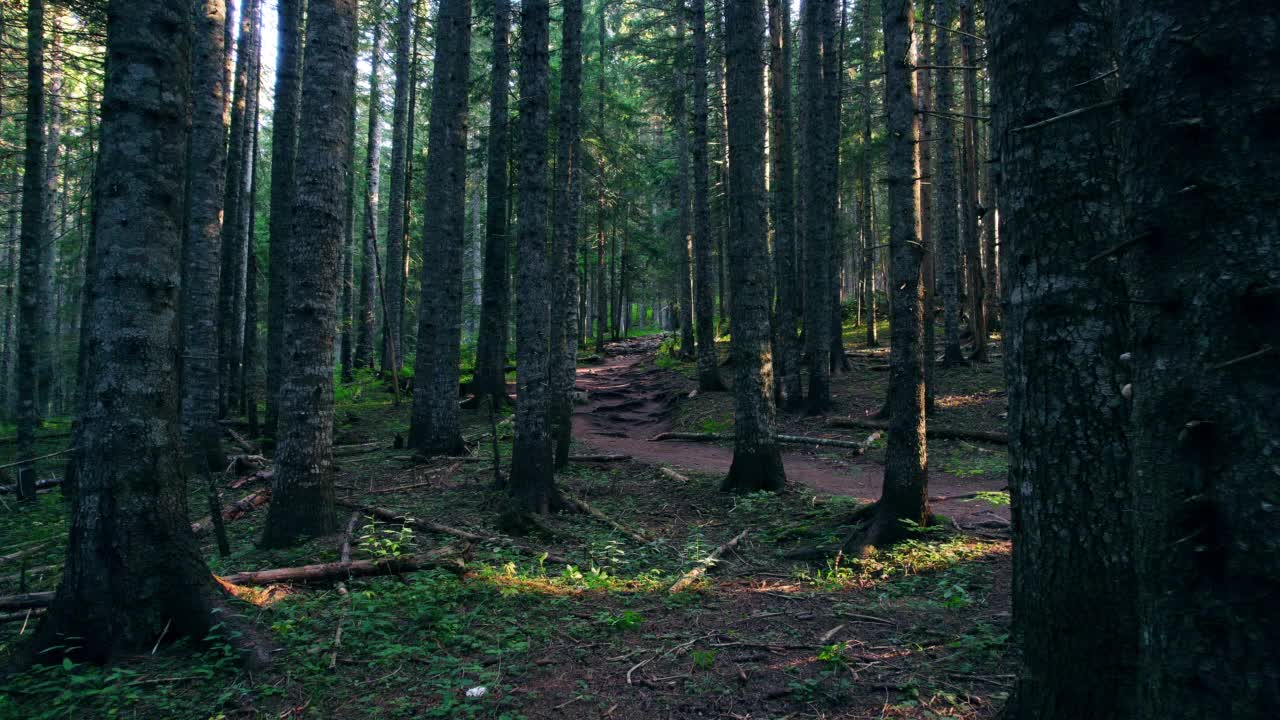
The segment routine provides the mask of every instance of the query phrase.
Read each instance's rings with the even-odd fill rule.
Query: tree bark
[[[693,72],[692,87],[693,153],[693,235],[695,269],[694,286],[694,300],[696,315],[698,386],[700,391],[723,391],[725,387],[719,373],[719,359],[716,347],[715,309],[710,208],[708,193],[708,131],[707,48],[705,0],[692,0]]]
[[[343,228],[344,192],[347,186],[347,145],[352,142],[347,111],[353,99],[351,76],[355,71],[355,0],[313,0],[309,2],[304,74],[310,79],[303,91],[295,169],[297,183],[293,207],[284,332],[287,361],[280,391],[281,420],[272,489],[273,500],[266,520],[262,544],[267,547],[288,546],[304,538],[333,532],[336,528],[330,454],[333,422],[333,350],[337,308],[337,284]]]
[[[509,0],[494,0],[491,83],[486,181],[486,234],[480,327],[477,345],[473,389],[478,398],[491,397],[495,406],[508,402],[504,368],[506,364],[506,328],[508,321],[508,257],[509,249],[507,220],[508,152],[508,120],[510,7]]]
[[[1121,357],[1126,350],[1125,279],[1115,263],[1089,263],[1092,257],[1117,243],[1125,233],[1113,179],[1118,169],[1114,113],[1105,112],[1027,132],[1014,129],[1113,95],[1111,83],[1083,83],[1111,67],[1110,21],[1101,10],[1083,14],[1068,11],[1066,3],[1000,1],[988,5],[995,130],[1002,162],[1010,176],[1010,211],[1002,218],[1009,256],[1005,350],[1011,436],[1009,477],[1014,531],[1014,622],[1023,660],[1009,718],[1067,718],[1127,716],[1134,709],[1133,669],[1136,651],[1131,564],[1131,499],[1128,486],[1130,448],[1126,435],[1127,404],[1119,393],[1127,372]]]
[[[1277,315],[1280,310],[1280,219],[1270,201],[1280,180],[1280,167],[1276,163],[1280,57],[1276,16],[1246,2],[1209,3],[1182,1],[1128,3],[1119,9],[1123,194],[1127,208],[1128,251],[1119,254],[1130,279],[1129,296],[1142,304],[1133,304],[1132,451],[1139,650],[1138,703],[1150,716],[1179,719],[1217,715],[1251,719],[1269,716],[1280,695],[1280,629],[1275,611],[1280,563],[1280,523],[1273,504],[1280,491],[1276,462],[1280,422],[1280,384],[1276,373]]]
[[[347,171],[347,185],[343,194],[343,216],[344,222],[342,255],[339,285],[340,302],[339,311],[339,361],[342,382],[351,382],[354,378],[355,326],[355,251],[355,142],[348,144],[346,157],[344,161]],[[356,134],[356,105],[353,101],[347,115],[349,135],[354,138]],[[351,97],[355,97],[355,75],[351,79]]]
[[[188,154],[188,178],[182,267],[181,304],[181,415],[184,446],[190,469],[223,469],[227,460],[221,445],[222,428],[218,423],[219,376],[218,371],[218,304],[222,250],[221,229],[227,154],[225,111],[226,104],[224,31],[227,9],[225,0],[201,0],[196,12],[193,57],[193,96]]]
[[[976,36],[973,4],[971,0],[961,0],[958,4],[961,23],[961,63],[963,67],[964,103],[963,134],[964,132],[961,202],[970,306],[970,320],[975,345],[970,359],[980,362],[988,361],[988,332],[985,308],[987,303],[982,240],[978,223],[979,194],[978,189],[977,130],[976,125],[977,111],[976,54],[974,45]]]
[[[783,489],[785,474],[776,440],[770,348],[770,261],[767,243],[767,199],[764,184],[764,92],[763,69],[764,8],[761,0],[742,0],[726,4],[727,72],[731,202],[731,225],[729,234],[732,328],[731,351],[735,372],[734,391],[735,399],[734,456],[728,473],[721,484],[721,490],[739,492]]]
[[[73,654],[99,662],[157,643],[157,636],[203,638],[214,621],[215,596],[209,574],[187,523],[186,485],[181,466],[178,377],[178,305],[191,55],[193,5],[152,0],[116,0],[111,3],[98,177],[93,268],[106,282],[91,282],[86,330],[91,351],[86,367],[84,392],[97,401],[85,404],[78,432],[78,483],[62,580],[29,650],[66,646],[66,637],[78,637]]]
[[[890,421],[882,497],[863,541],[870,546],[893,541],[905,536],[905,520],[923,527],[930,518],[927,494],[927,477],[922,336],[923,294],[921,264],[923,249],[920,243],[918,121],[915,111],[916,84],[914,76],[915,60],[912,39],[914,16],[911,0],[888,0],[884,7],[885,82],[887,122],[887,188],[890,218],[890,276],[891,336],[888,404]]]
[[[803,237],[807,284],[804,306],[804,329],[805,349],[809,359],[809,378],[806,409],[812,414],[821,414],[830,407],[831,335],[831,306],[828,301],[831,245],[833,239],[834,197],[833,193],[835,140],[827,87],[837,79],[828,75],[827,56],[834,57],[834,42],[830,40],[834,21],[834,0],[806,0],[802,7],[800,71],[806,123],[802,145],[806,170],[801,173],[801,192],[803,196]]]
[[[38,379],[40,363],[49,350],[39,291],[42,275],[47,271],[41,246],[44,235],[45,197],[43,182],[45,170],[44,19],[44,0],[31,0],[27,7],[27,77],[25,139],[21,213],[16,369],[17,401],[17,457],[23,458],[35,456],[35,431],[40,422]],[[18,497],[20,501],[35,501],[34,474],[29,468],[18,468]]]
[[[381,63],[383,29],[379,9],[375,6],[371,9],[373,26],[369,82],[365,167],[365,191],[361,199],[363,211],[361,277],[356,342],[352,364],[357,368],[372,367],[374,360],[374,345],[376,330],[378,277],[377,256],[377,237],[382,137],[380,117],[381,109],[380,67]]]
[[[865,339],[867,347],[878,347],[878,332],[876,324],[876,298],[874,290],[875,240],[874,221],[874,193],[871,177],[871,125],[873,105],[871,79],[873,68],[873,55],[874,27],[871,2],[863,2],[862,34],[861,43],[863,50],[861,71],[863,111],[862,116],[862,151],[859,163],[860,187],[860,233],[862,241],[862,281],[865,298],[863,305],[865,316],[866,330]]]
[[[553,205],[555,210],[551,273],[555,296],[551,306],[550,361],[552,425],[555,447],[555,466],[560,469],[568,466],[571,435],[571,418],[576,374],[578,307],[578,290],[576,266],[581,191],[580,114],[582,67],[582,0],[564,0],[561,51],[560,103],[557,114],[557,148]]]
[[[423,262],[412,417],[407,444],[423,455],[459,455],[464,451],[458,412],[457,396],[461,334],[463,243],[465,235],[465,197],[467,117],[467,88],[469,79],[471,0],[441,0],[436,19],[437,33],[423,213],[424,256],[431,261]]]
[[[930,114],[933,70],[917,71],[917,103],[920,131],[919,151],[921,182],[919,186],[920,202],[920,238],[923,249],[922,264],[923,296],[923,343],[925,398],[926,413],[932,411],[934,406],[934,371],[936,352],[935,302],[935,254],[934,250],[932,189],[935,178],[932,155],[934,119]],[[919,56],[926,59],[932,58],[933,26],[923,23]],[[935,0],[922,0],[921,17],[928,18]]]
[[[559,506],[554,484],[552,448],[549,425],[549,333],[550,315],[546,242],[547,207],[549,198],[546,137],[549,111],[548,81],[549,71],[549,3],[545,0],[523,0],[521,8],[520,127],[519,203],[517,337],[517,402],[510,488],[516,507],[526,512],[545,513]]]
[[[404,289],[403,258],[406,246],[406,217],[403,211],[408,193],[407,176],[408,157],[410,152],[409,115],[410,95],[414,90],[411,85],[411,59],[414,40],[414,7],[416,0],[398,0],[398,12],[396,32],[395,82],[392,117],[392,144],[385,261],[386,319],[383,329],[384,339],[381,362],[384,372],[390,372],[389,365],[394,362],[398,366],[403,364],[401,332],[404,321]]]
[[[769,54],[770,108],[770,213],[774,236],[774,253],[776,284],[776,329],[775,366],[777,370],[780,404],[785,409],[798,409],[804,401],[801,366],[801,342],[798,333],[798,257],[795,228],[795,175],[792,144],[791,87],[791,55],[790,0],[768,0],[770,49]]]

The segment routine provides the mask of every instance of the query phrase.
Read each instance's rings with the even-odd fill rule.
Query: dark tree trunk
[[[288,280],[289,234],[291,230],[298,126],[301,96],[302,26],[306,0],[277,0],[278,16],[278,38],[272,121],[272,150],[270,192],[268,305],[267,384],[265,434],[275,437],[284,357],[283,348],[283,321]],[[343,362],[344,371],[350,364]]]
[[[381,107],[380,77],[383,27],[377,7],[372,9],[373,33],[370,67],[365,166],[365,191],[362,198],[363,215],[360,296],[357,324],[357,333],[353,364],[357,368],[372,367],[374,360],[374,345],[376,334],[377,296],[379,277],[377,262],[377,220],[378,216],[382,135],[380,119]]]
[[[431,260],[423,263],[412,417],[408,444],[424,455],[456,455],[464,452],[457,403],[462,311],[462,246],[465,235],[465,209],[467,90],[470,66],[471,0],[441,0],[435,22],[437,34],[423,210],[424,257]]]
[[[575,266],[579,225],[581,177],[580,158],[580,113],[582,66],[582,0],[564,0],[561,51],[560,105],[558,109],[554,197],[555,212],[551,275],[555,294],[551,307],[550,347],[552,353],[550,363],[552,430],[554,434],[556,468],[564,468],[568,465],[576,368],[578,311],[578,286]]]
[[[343,211],[344,227],[340,282],[339,333],[339,362],[343,382],[351,382],[354,378],[355,323],[354,316],[356,298],[354,276],[355,252],[355,142],[348,144],[345,165],[347,169],[347,185],[343,194],[344,207]],[[349,134],[353,139],[356,134],[356,106],[353,101],[348,113]],[[356,93],[353,74],[351,91],[353,99]]]
[[[159,0],[115,0],[110,4],[101,150],[98,163],[94,257],[88,264],[108,282],[91,281],[87,321],[88,349],[84,393],[96,400],[85,404],[78,428],[78,484],[61,584],[30,649],[67,648],[66,637],[77,637],[74,654],[98,662],[156,644],[158,636],[203,638],[214,623],[215,590],[187,521],[186,490],[180,455],[178,368],[178,308],[190,73],[193,5]]]
[[[35,431],[40,423],[38,400],[38,367],[49,350],[39,294],[44,256],[41,247],[44,235],[45,199],[43,180],[45,174],[44,19],[44,0],[29,0],[27,11],[27,80],[24,164],[21,216],[16,368],[17,402],[17,457],[24,458],[35,456]],[[29,466],[18,467],[18,500],[35,501],[34,473]]]
[[[832,373],[849,371],[851,366],[844,353],[840,273],[844,255],[844,234],[840,219],[841,205],[840,142],[843,93],[844,53],[847,17],[845,0],[832,0],[829,23],[824,29],[824,52],[823,56],[824,96],[827,121],[825,141],[828,145],[827,166],[826,212],[828,216],[828,263],[826,269],[827,290],[825,294],[829,303],[828,319],[829,367]],[[835,17],[837,2],[840,9],[838,22]]]
[[[924,376],[926,399],[926,412],[932,411],[934,404],[934,372],[936,348],[935,310],[935,280],[933,228],[932,189],[934,179],[932,155],[934,119],[930,113],[932,71],[922,70],[917,73],[917,102],[920,132],[920,171],[922,178],[919,188],[920,198],[920,239],[924,252],[922,257],[923,299],[923,336]],[[930,58],[933,33],[933,26],[923,23],[920,57]],[[921,16],[928,19],[934,0],[922,0]]]
[[[385,279],[386,301],[383,345],[381,363],[384,372],[391,372],[390,364],[396,364],[396,372],[403,363],[401,332],[404,322],[404,257],[406,245],[406,215],[403,211],[408,193],[407,170],[410,149],[409,116],[410,96],[414,89],[410,84],[412,72],[411,62],[414,39],[414,7],[417,0],[398,0],[398,12],[396,32],[395,82],[392,117],[392,141],[385,263]]]
[[[767,199],[764,184],[764,143],[765,133],[763,68],[764,10],[761,0],[741,0],[726,4],[727,77],[731,197],[730,260],[732,327],[731,350],[735,374],[734,388],[735,404],[734,453],[731,467],[720,488],[731,492],[775,491],[783,489],[785,473],[775,436],[772,369],[770,359],[770,260],[767,242]]]
[[[256,101],[253,131],[251,176],[248,194],[248,212],[247,233],[248,239],[245,288],[245,316],[243,346],[243,360],[241,380],[242,400],[250,437],[257,437],[260,431],[258,408],[258,317],[259,313],[258,292],[258,270],[256,234],[257,212],[257,160],[259,156],[258,104]]]
[[[793,124],[791,114],[791,55],[790,0],[768,0],[770,48],[769,58],[770,104],[771,221],[774,232],[774,252],[776,283],[776,334],[775,363],[782,407],[792,409],[800,408],[804,401],[801,368],[801,342],[798,336],[798,257],[795,228],[795,174],[791,142]]]
[[[549,353],[550,296],[548,282],[546,226],[549,195],[547,165],[547,136],[549,108],[549,3],[545,0],[523,0],[521,9],[520,130],[519,190],[517,340],[517,402],[510,487],[517,508],[526,512],[545,513],[559,506],[554,483],[553,457],[549,423],[550,398]]]
[[[1119,76],[1123,82],[1123,191],[1129,214],[1125,239],[1134,244],[1120,254],[1131,275],[1130,298],[1135,299],[1131,422],[1134,482],[1139,653],[1138,702],[1150,718],[1228,717],[1250,719],[1272,716],[1280,696],[1280,617],[1275,613],[1280,592],[1280,515],[1274,506],[1280,490],[1276,459],[1280,434],[1280,377],[1276,373],[1280,301],[1280,216],[1274,210],[1275,189],[1279,186],[1280,31],[1276,15],[1248,2],[1205,3],[1181,0],[1158,3],[1147,1],[1121,5]]]
[[[680,334],[679,354],[682,358],[692,359],[696,356],[692,282],[690,193],[689,164],[689,141],[687,103],[688,66],[686,33],[685,0],[675,0],[676,38],[677,45],[673,59],[673,109],[672,114],[676,151],[676,177],[675,198],[677,209],[676,255]]]
[[[219,424],[218,317],[222,243],[221,232],[227,154],[225,113],[226,100],[224,31],[227,9],[225,0],[201,0],[196,9],[193,57],[191,128],[188,151],[188,173],[181,292],[181,413],[184,448],[191,470],[223,469],[227,462],[221,443],[222,429]]]
[[[1126,351],[1126,281],[1115,262],[1089,262],[1124,238],[1114,179],[1117,171],[1114,111],[1105,111],[1023,132],[1016,129],[1113,96],[1112,82],[1083,82],[1105,73],[1114,63],[1109,50],[1110,22],[1096,9],[1093,15],[1068,12],[1066,3],[1001,1],[988,4],[995,129],[1002,163],[1010,180],[1010,210],[1002,219],[1008,244],[1005,355],[1009,393],[1010,481],[1014,529],[1014,624],[1023,662],[1009,718],[1126,717],[1134,708],[1133,670],[1137,639],[1134,632],[1129,444],[1124,433],[1128,407],[1120,392],[1127,374],[1121,357]]]
[[[929,521],[925,429],[924,358],[922,344],[923,288],[921,266],[923,251],[919,241],[918,150],[918,123],[915,110],[914,54],[912,40],[913,13],[911,0],[888,0],[884,6],[885,87],[887,122],[887,189],[890,218],[890,371],[888,401],[890,421],[882,495],[863,542],[873,545],[890,542],[903,537],[907,529],[904,520],[924,526]]]
[[[724,13],[723,0],[712,0],[715,33],[718,39],[719,49],[712,67],[713,82],[718,92],[717,134],[719,139],[719,151],[718,176],[721,186],[718,230],[717,235],[718,250],[717,259],[717,301],[722,332],[728,332],[731,300],[725,265],[728,254],[728,238],[731,209],[729,205],[730,191],[726,77],[725,67],[727,52],[727,43],[724,31]]]
[[[37,323],[40,334],[37,338],[36,393],[37,415],[42,417],[56,412],[54,383],[62,380],[58,365],[60,288],[57,279],[57,241],[61,234],[61,220],[66,215],[59,210],[59,178],[64,172],[58,167],[62,132],[64,76],[60,54],[58,25],[55,20],[48,42],[48,54],[54,60],[45,71],[46,76],[42,82],[47,96],[43,122],[45,159],[40,180],[43,194],[40,251],[40,272],[37,293],[40,316]]]
[[[871,2],[863,2],[862,32],[861,43],[863,49],[861,74],[863,111],[862,116],[862,151],[859,165],[860,187],[861,194],[859,203],[862,246],[862,281],[865,298],[863,305],[866,325],[866,343],[869,348],[879,346],[876,322],[876,297],[874,291],[875,240],[874,221],[874,193],[871,177],[871,126],[873,105],[871,79],[873,69],[873,57],[872,46],[875,36]]]
[[[227,415],[239,407],[239,380],[242,355],[245,266],[247,253],[247,235],[244,222],[248,200],[245,179],[251,163],[252,132],[249,126],[253,118],[253,96],[257,89],[253,80],[258,46],[259,24],[254,22],[260,0],[246,0],[240,15],[230,121],[227,169],[224,186],[219,326],[220,344],[220,415]]]
[[[831,131],[830,103],[827,94],[828,77],[825,66],[828,51],[834,51],[834,42],[827,42],[834,23],[834,0],[806,0],[803,6],[800,68],[806,125],[802,147],[805,169],[800,175],[803,200],[803,238],[807,285],[804,306],[804,331],[805,349],[809,359],[808,412],[816,414],[825,412],[831,405],[830,385],[831,305],[827,302],[834,212],[827,206],[834,201],[833,188],[828,185],[835,179],[832,158],[835,152],[834,135]]]
[[[961,202],[970,306],[970,322],[974,339],[973,360],[983,362],[988,360],[987,342],[988,333],[985,309],[987,292],[983,265],[982,238],[979,231],[978,218],[979,197],[978,192],[977,136],[976,119],[977,113],[976,54],[974,45],[976,36],[973,4],[971,0],[962,0],[958,3],[962,30],[960,37],[964,92],[965,96],[963,126],[964,133]]]
[[[940,269],[938,281],[943,307],[943,367],[953,367],[964,363],[960,337],[959,229],[958,216],[957,151],[955,141],[955,124],[951,116],[954,112],[954,72],[947,70],[937,72],[933,110],[940,116],[938,131],[933,135],[937,140],[937,173],[933,186],[936,191],[937,216],[936,253]],[[952,42],[954,7],[951,2],[940,0],[935,5],[934,23],[939,28],[933,50],[933,65],[950,66],[953,62]]]
[[[595,349],[598,354],[603,350],[606,325],[606,315],[607,303],[605,294],[604,257],[606,240],[605,227],[605,177],[604,154],[606,126],[605,111],[605,86],[607,54],[606,0],[599,2],[598,25],[599,62],[598,87],[598,132],[600,136],[597,140],[601,146],[597,170],[596,247],[596,268],[594,280],[595,328]]]
[[[712,246],[708,178],[708,131],[707,52],[705,0],[692,0],[693,72],[692,87],[693,119],[693,190],[694,260],[695,264],[694,295],[696,313],[698,386],[701,391],[721,391],[725,389],[719,373],[719,361],[716,345],[714,283],[712,260]]]
[[[351,136],[347,110],[354,100],[351,73],[355,72],[356,0],[313,0],[309,2],[304,75],[310,79],[303,91],[295,172],[297,186],[293,208],[284,330],[286,361],[280,390],[281,412],[272,496],[261,544],[275,548],[334,531],[336,524],[331,466],[333,411],[333,349],[337,310],[337,284],[344,224],[343,211],[349,171],[345,161]]]
[[[508,179],[508,112],[510,5],[508,0],[494,0],[493,36],[486,189],[486,236],[480,326],[477,344],[473,389],[478,397],[489,396],[496,406],[507,402],[505,374],[509,284],[508,279],[507,195]]]
[[[234,251],[239,254],[236,264],[240,271],[235,280],[232,302],[234,307],[232,331],[240,334],[232,343],[238,349],[231,367],[233,388],[227,394],[235,401],[228,408],[228,412],[244,413],[246,409],[245,365],[249,351],[244,339],[249,336],[248,321],[250,256],[254,246],[253,224],[255,217],[255,186],[260,98],[261,0],[253,9],[252,23],[254,27],[250,51],[252,62],[250,66],[245,111],[244,161],[241,170],[238,213],[236,220],[237,245]]]

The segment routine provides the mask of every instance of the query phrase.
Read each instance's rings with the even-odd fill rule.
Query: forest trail
[[[684,402],[695,387],[694,381],[678,373],[658,367],[655,362],[661,336],[654,336],[607,345],[598,364],[579,366],[577,373],[577,390],[587,392],[587,403],[577,405],[572,418],[574,439],[602,453],[630,455],[637,462],[670,467],[677,470],[716,475],[726,474],[732,461],[732,447],[726,444],[673,441],[651,442],[653,436],[672,429],[672,418],[679,403]],[[820,494],[852,496],[871,503],[879,497],[883,480],[883,464],[855,456],[840,464],[807,452],[805,446],[783,445],[783,460],[788,480]],[[974,492],[1003,490],[1005,480],[958,476],[931,470],[929,484],[932,509],[967,525],[992,521],[1008,523],[1008,506],[996,507],[964,497]],[[851,437],[817,427],[803,434]]]

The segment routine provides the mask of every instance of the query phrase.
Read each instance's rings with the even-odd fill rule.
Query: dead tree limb
[[[458,471],[461,467],[461,462],[457,462],[450,466],[441,470],[436,470],[431,472],[432,478],[419,482],[398,486],[369,491],[369,494],[386,494],[400,492],[427,486],[431,485],[444,477],[450,476]]]
[[[246,514],[270,501],[271,493],[270,488],[263,488],[223,508],[221,515],[222,521],[230,521],[238,519]],[[205,517],[191,524],[192,532],[198,536],[212,529],[214,520],[210,517]]]
[[[562,493],[563,499],[571,505],[611,527],[624,535],[641,544],[647,544],[653,541],[640,532],[609,517],[591,505],[566,493]]]
[[[20,594],[12,596],[0,597],[0,610],[6,611],[23,610],[34,608],[44,608],[51,604],[55,593],[51,591]]]
[[[927,437],[939,439],[954,439],[971,440],[1001,444],[1008,444],[1009,440],[1008,434],[1004,432],[971,430],[929,424],[926,429]],[[888,431],[888,421],[856,418],[833,417],[827,420],[827,425],[831,427],[876,429]]]
[[[443,569],[460,575],[464,570],[464,564],[455,557],[447,557],[453,553],[452,547],[424,555],[404,555],[397,557],[366,561],[338,562],[237,573],[220,577],[223,582],[234,585],[261,585],[306,582],[341,581],[349,578],[396,574],[431,568]]]
[[[233,428],[224,424],[223,428],[232,439],[235,444],[247,453],[251,455],[255,455],[260,454],[260,450],[254,446],[242,435]]]
[[[691,483],[692,481],[687,477],[670,468],[660,467],[659,470],[665,476],[676,481],[684,483]]]
[[[708,571],[719,559],[722,554],[736,546],[749,532],[749,527],[717,548],[694,568],[686,573],[670,587],[668,592],[674,594],[682,591]]]

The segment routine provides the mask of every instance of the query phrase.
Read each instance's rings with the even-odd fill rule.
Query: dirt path
[[[578,368],[577,388],[587,392],[587,403],[576,407],[572,420],[575,440],[601,452],[631,455],[638,462],[715,475],[727,472],[732,460],[732,448],[720,444],[671,441],[653,442],[648,439],[671,428],[671,417],[677,405],[695,388],[694,382],[677,373],[659,368],[653,363],[660,339],[653,337],[609,345],[600,363]],[[857,456],[839,464],[784,446],[783,458],[788,480],[805,486],[821,494],[854,496],[870,502],[879,497],[883,477],[883,466]],[[1005,481],[950,475],[934,471],[929,475],[933,509],[966,524],[995,519],[1008,520],[1007,507],[994,508],[987,503],[948,498],[978,491],[999,490]]]

